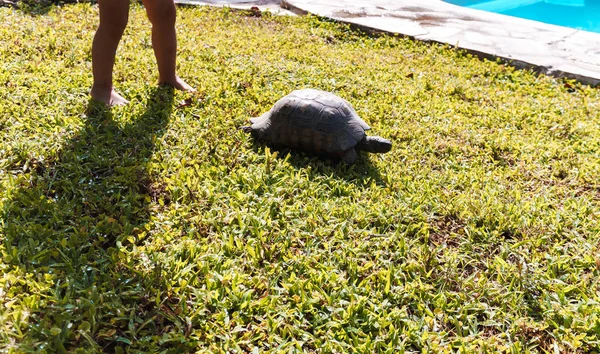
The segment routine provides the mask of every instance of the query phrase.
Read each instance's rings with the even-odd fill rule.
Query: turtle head
[[[245,133],[253,133],[254,135],[254,129],[253,131],[252,126],[243,126],[238,129],[240,129]]]
[[[377,136],[367,136],[357,144],[356,148],[360,150],[375,153],[385,153],[390,151],[392,147],[392,143],[390,140]]]
[[[250,118],[251,125],[247,126],[239,127],[246,133],[251,133],[253,137],[258,139],[262,139],[266,131],[270,125],[270,120],[269,122],[270,115],[270,111],[258,117]]]

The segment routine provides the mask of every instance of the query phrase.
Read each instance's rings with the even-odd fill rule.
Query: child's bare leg
[[[147,12],[148,17],[152,25],[152,42],[154,51],[157,61],[159,73],[159,84],[165,84],[184,91],[195,91],[192,87],[176,75],[176,60],[177,44],[175,27],[176,15],[176,9],[173,0],[142,0]]]
[[[128,21],[129,0],[99,0],[100,19],[100,23],[93,40],[92,49],[92,62],[94,82],[90,94],[93,99],[103,102],[109,105],[121,105],[129,102],[113,89],[112,75],[117,47]]]

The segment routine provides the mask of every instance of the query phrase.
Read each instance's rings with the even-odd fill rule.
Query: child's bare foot
[[[112,88],[108,89],[104,89],[93,86],[91,90],[90,94],[93,99],[104,103],[112,107],[112,106],[125,105],[130,102],[123,97]]]
[[[197,92],[194,88],[189,85],[183,80],[177,76],[172,80],[163,80],[159,82],[159,85],[167,85],[179,90],[187,92]]]

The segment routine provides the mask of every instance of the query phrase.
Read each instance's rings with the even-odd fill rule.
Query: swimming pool
[[[517,17],[538,21],[551,24],[600,33],[600,0],[489,0],[445,0],[446,2],[465,7]]]

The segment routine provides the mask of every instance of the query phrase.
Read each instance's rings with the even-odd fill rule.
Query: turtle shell
[[[295,91],[277,101],[271,110],[259,117],[251,119],[253,131],[257,134],[258,138],[269,141],[276,145],[281,145],[321,153],[338,155],[352,148],[366,136],[365,130],[371,129],[359,116],[347,101],[331,93],[312,89],[305,89]]]

